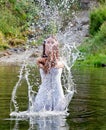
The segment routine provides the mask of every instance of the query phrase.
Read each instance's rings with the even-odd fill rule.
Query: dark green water
[[[66,117],[66,121],[65,119],[62,120],[63,117],[49,117],[38,119],[40,118],[33,119],[21,120],[22,119],[15,120],[10,118],[9,113],[10,115],[10,102],[12,90],[18,79],[19,70],[20,68],[16,66],[0,66],[0,130],[106,130],[106,79],[106,68],[81,68],[77,68],[72,71],[73,75],[73,78],[76,85],[77,92],[74,96],[73,99],[70,104],[69,109],[69,116]],[[22,100],[23,107],[23,111],[26,107],[27,110],[27,89],[25,92],[25,83],[22,84],[24,84],[19,93],[20,100]],[[31,124],[32,120],[33,120],[33,124]],[[36,122],[38,125],[35,124]]]

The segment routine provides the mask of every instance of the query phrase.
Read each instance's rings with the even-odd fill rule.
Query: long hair
[[[43,53],[42,57],[45,58],[45,62],[43,68],[45,73],[48,73],[52,67],[55,67],[59,58],[59,49],[57,40],[53,37],[51,37],[50,40],[51,41],[47,40],[50,42],[54,42],[52,46],[51,44],[47,46],[45,45],[47,45],[46,41],[44,42],[43,47]],[[46,51],[47,48],[48,46],[48,53],[46,53],[47,49]]]

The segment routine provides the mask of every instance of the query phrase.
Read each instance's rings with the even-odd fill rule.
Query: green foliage
[[[27,18],[25,11],[25,4],[22,0],[21,2],[18,2],[14,4],[14,10],[17,12],[15,12],[18,17],[22,20],[24,20],[25,19],[26,21],[26,16]]]
[[[0,50],[5,49],[9,47],[4,38],[4,36],[2,32],[0,32]]]
[[[106,0],[98,0],[98,2],[102,3],[102,4],[106,3]]]
[[[3,31],[1,32],[7,36],[8,35],[15,35],[19,34],[19,28],[18,30],[19,23],[19,19],[17,18],[13,15],[12,16],[11,12],[8,10],[4,11],[0,11],[0,31]]]
[[[100,30],[102,37],[104,37],[106,40],[106,21],[101,25]]]
[[[101,49],[105,49],[106,47],[106,22],[104,22],[100,28],[100,32],[99,30],[98,33],[97,32],[95,36],[91,38],[91,37],[85,40],[83,44],[79,47],[81,52],[83,52],[87,54],[89,54],[93,53],[94,54],[98,52],[99,51],[101,51]]]
[[[16,0],[9,0],[9,2],[15,4],[16,2]]]
[[[4,43],[0,41],[0,46],[1,46],[0,48],[4,45],[6,44],[6,45],[13,43],[15,45],[20,43],[20,44],[22,43],[23,45],[23,40],[25,43],[26,35],[24,32],[28,29],[28,25],[29,26],[31,22],[27,22],[30,21],[32,21],[33,18],[36,22],[36,20],[38,11],[38,7],[34,5],[31,1],[32,0],[18,0],[20,1],[14,0],[0,0],[0,9],[1,7],[0,14],[0,31],[4,36],[5,40],[5,44]]]
[[[86,40],[84,42],[79,48],[80,51],[85,58],[84,57],[82,62],[82,59],[80,63],[83,64],[89,65],[100,66],[103,64],[106,64],[106,22],[104,22],[100,28],[100,32],[99,30],[94,37],[90,38],[89,38]]]
[[[100,27],[104,22],[105,20],[106,22],[106,5],[101,5],[100,7],[95,9],[92,11],[91,10],[90,17],[90,34],[93,35],[97,33],[100,29]]]

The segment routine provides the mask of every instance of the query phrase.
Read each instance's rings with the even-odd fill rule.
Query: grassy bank
[[[26,0],[19,0],[21,1],[13,0],[4,0],[6,1],[0,0],[0,49],[3,49],[13,46],[25,44],[27,37],[26,39],[27,35],[27,30],[30,23],[28,22],[30,21],[37,16],[37,12],[38,10],[36,6],[35,8],[35,6],[30,0],[29,2]]]
[[[83,56],[83,58],[79,58],[81,59],[77,61],[77,64],[83,65],[96,66],[106,66],[106,3],[103,4],[91,11],[90,16],[90,20],[89,35],[90,35],[79,48],[80,52],[81,52],[81,56]]]

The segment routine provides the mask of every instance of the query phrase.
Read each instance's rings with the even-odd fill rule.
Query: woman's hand
[[[37,60],[37,64],[40,68],[44,68],[45,62],[46,59],[44,58],[38,58]]]

